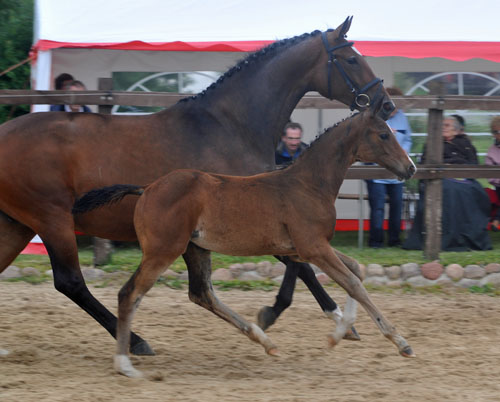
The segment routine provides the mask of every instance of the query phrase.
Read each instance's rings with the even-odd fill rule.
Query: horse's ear
[[[376,101],[370,105],[370,111],[372,116],[374,117],[378,116],[383,106],[384,102],[384,97],[382,96],[378,96],[377,98],[376,96]]]
[[[346,35],[350,28],[350,27],[352,20],[353,17],[351,16],[349,17],[347,17],[345,21],[335,30],[338,34],[337,38],[339,39],[343,39]]]

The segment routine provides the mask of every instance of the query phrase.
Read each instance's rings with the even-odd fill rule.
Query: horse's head
[[[330,99],[336,99],[350,106],[351,110],[357,109],[361,111],[377,102],[380,97],[383,101],[378,115],[386,121],[395,108],[394,104],[382,84],[382,80],[376,77],[366,61],[353,47],[354,42],[348,42],[345,38],[352,21],[352,17],[348,17],[340,26],[333,30],[322,33],[322,39],[325,55],[324,60],[326,73],[320,73],[324,83],[319,91],[322,95]]]
[[[377,103],[372,105],[369,109],[361,113],[358,119],[353,119],[353,124],[360,124],[356,129],[359,130],[358,143],[355,156],[357,160],[365,162],[372,162],[384,167],[395,174],[400,180],[405,179],[409,179],[416,171],[416,167],[408,155],[401,147],[391,129],[383,119],[379,117],[380,110],[383,106],[383,102],[381,98]]]

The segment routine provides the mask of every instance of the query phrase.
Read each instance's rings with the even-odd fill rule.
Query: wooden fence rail
[[[442,147],[441,126],[444,110],[477,110],[500,111],[500,96],[430,96],[396,96],[392,97],[397,107],[405,109],[428,109],[428,152],[427,159],[430,164],[419,165],[415,178],[427,180],[427,186],[425,204],[427,232],[424,249],[425,257],[437,260],[441,247],[441,218],[442,178],[500,178],[500,166],[470,165],[442,165]],[[23,90],[0,90],[0,104],[76,104],[99,105],[101,110],[109,111],[112,105],[137,106],[154,106],[167,107],[176,103],[187,95],[158,92],[125,92],[109,90],[111,79],[99,79],[99,87],[104,90],[92,91],[45,91]],[[345,109],[346,106],[336,101],[331,101],[315,94],[307,94],[298,104],[298,109]],[[393,177],[389,172],[382,168],[374,166],[353,166],[347,173],[346,179],[368,179]]]

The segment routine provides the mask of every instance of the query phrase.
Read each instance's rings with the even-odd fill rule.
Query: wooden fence
[[[440,179],[465,177],[474,178],[487,178],[500,177],[500,166],[472,165],[442,165],[442,145],[441,126],[444,110],[463,110],[472,109],[477,110],[500,111],[500,97],[496,96],[487,97],[481,96],[450,96],[392,96],[397,107],[404,109],[428,109],[427,165],[419,165],[415,178],[427,180],[425,204],[425,223],[427,228],[425,238],[424,253],[427,258],[438,259],[441,246],[442,187]],[[126,92],[112,91],[111,79],[99,79],[99,91],[54,91],[0,90],[0,104],[76,104],[99,105],[99,112],[109,114],[113,105],[136,106],[158,106],[169,107],[187,95],[152,92]],[[394,177],[391,173],[383,168],[372,166],[354,166],[349,169],[346,179],[369,179]],[[298,104],[298,109],[345,109],[346,106],[336,101],[331,101],[318,95],[306,95]]]

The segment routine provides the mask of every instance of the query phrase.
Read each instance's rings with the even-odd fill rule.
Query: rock
[[[435,284],[435,282],[424,277],[420,275],[416,276],[414,276],[407,279],[406,283],[414,287],[422,287],[431,286]]]
[[[96,268],[83,268],[81,271],[86,282],[87,281],[91,281],[103,278],[105,276],[105,272],[103,270]]]
[[[187,270],[182,272],[181,272],[177,279],[180,280],[188,281],[189,279],[189,275]]]
[[[262,280],[266,279],[261,276],[255,271],[246,271],[248,272],[243,272],[238,278],[239,280],[244,281],[264,281]]]
[[[447,275],[443,274],[440,277],[435,280],[436,284],[437,284],[441,286],[453,286],[454,284],[454,283]]]
[[[246,262],[242,264],[244,272],[245,271],[255,271],[256,269],[256,264],[252,262]]]
[[[396,280],[400,278],[401,271],[401,267],[396,265],[394,266],[386,267],[385,269],[385,273],[388,278],[392,280]]]
[[[32,276],[37,277],[41,276],[41,274],[39,270],[35,268],[31,267],[25,267],[27,268],[23,268],[22,271],[21,270],[23,276]]]
[[[239,263],[234,263],[236,264],[232,264],[229,266],[229,270],[230,270],[234,278],[238,277],[244,270],[243,265]]]
[[[385,276],[368,276],[363,282],[363,284],[367,285],[365,284],[376,286],[382,286],[387,284],[388,280]]]
[[[401,266],[401,276],[403,280],[405,280],[411,277],[416,276],[421,274],[420,268],[418,264],[414,263],[406,263]]]
[[[393,288],[397,288],[401,287],[401,286],[403,282],[401,279],[396,279],[398,280],[392,280],[387,282],[386,285],[387,286]]]
[[[1,273],[0,274],[0,279],[20,278],[22,275],[20,268],[16,266],[12,265],[8,267]]]
[[[480,286],[480,280],[476,279],[463,278],[458,282],[455,284],[463,288],[468,288],[472,286]]]
[[[164,271],[161,275],[161,277],[167,278],[170,279],[176,279],[179,277],[179,273],[168,268],[168,269]]]
[[[267,261],[262,261],[256,264],[256,270],[258,274],[264,277],[269,277],[272,267],[273,266],[271,262]]]
[[[487,284],[491,285],[496,288],[500,288],[500,273],[493,273],[486,276],[480,280],[479,285],[479,286],[483,286]]]
[[[211,279],[214,281],[229,281],[233,279],[233,277],[232,273],[229,269],[223,268],[219,268],[212,273]]]
[[[316,277],[320,283],[321,284],[323,285],[328,284],[332,282],[332,280],[329,276],[322,272],[317,274],[316,273]]]
[[[363,281],[366,277],[366,266],[363,264],[359,263],[360,273],[361,271],[361,277]]]
[[[280,276],[273,277],[271,280],[276,283],[279,284],[281,284],[283,281],[284,275],[278,275]]]
[[[366,269],[366,274],[368,277],[377,276],[383,276],[385,275],[384,268],[379,264],[368,264],[367,268]]]
[[[463,278],[464,274],[464,269],[458,264],[450,264],[445,268],[445,272],[448,277],[455,281],[458,281]]]
[[[486,274],[486,269],[478,265],[467,265],[464,269],[464,278],[471,279],[479,279],[483,278]]]
[[[284,275],[286,269],[286,265],[285,264],[281,262],[278,262],[274,264],[270,272],[270,276],[273,278],[279,276]]]
[[[496,273],[500,273],[500,264],[496,263],[491,263],[485,266],[486,275],[487,274]]]
[[[427,279],[432,280],[434,280],[438,278],[443,274],[444,270],[443,266],[439,263],[435,261],[433,262],[423,264],[420,268],[421,268],[422,276]]]
[[[315,274],[318,274],[323,272],[319,267],[313,264],[309,264],[313,270]]]

